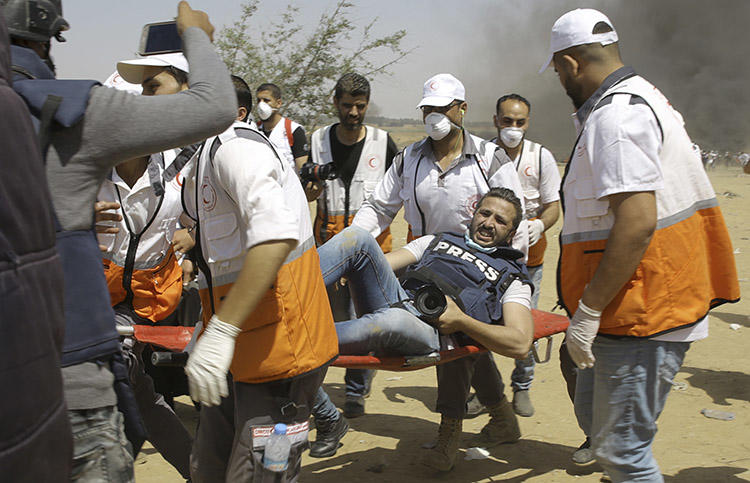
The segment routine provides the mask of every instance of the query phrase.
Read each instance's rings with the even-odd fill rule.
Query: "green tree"
[[[372,33],[378,18],[373,19],[359,32],[352,19],[354,4],[346,0],[338,0],[332,11],[323,12],[314,30],[306,32],[300,21],[299,8],[289,4],[276,21],[261,29],[250,22],[257,9],[259,0],[247,0],[241,6],[241,14],[236,23],[221,30],[216,43],[218,50],[231,72],[244,78],[253,89],[263,82],[271,82],[280,86],[283,92],[283,113],[304,125],[309,132],[334,115],[331,97],[336,80],[346,72],[358,72],[372,81],[378,75],[388,74],[388,68],[412,52],[401,47],[406,34],[405,29],[380,37]]]

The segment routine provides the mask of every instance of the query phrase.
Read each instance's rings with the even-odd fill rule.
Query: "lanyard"
[[[119,187],[115,184],[116,193],[120,204],[124,222],[129,235],[129,240],[124,269],[123,280],[122,284],[126,292],[125,303],[132,307],[133,297],[132,286],[131,286],[136,254],[139,243],[142,236],[154,222],[159,212],[163,202],[164,196],[163,192],[159,197],[157,206],[151,217],[141,231],[136,234],[133,230],[131,224],[125,211],[120,192]]]

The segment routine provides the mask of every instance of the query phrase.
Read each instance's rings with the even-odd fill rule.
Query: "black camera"
[[[446,298],[443,292],[436,284],[429,282],[418,281],[411,279],[417,283],[409,284],[415,287],[411,290],[413,294],[411,298],[414,308],[419,312],[422,319],[426,321],[433,321],[438,319],[446,310],[447,304]]]
[[[335,167],[333,163],[322,164],[318,164],[308,161],[300,168],[299,177],[304,187],[309,182],[318,182],[335,179],[339,177],[337,172],[335,171]]]

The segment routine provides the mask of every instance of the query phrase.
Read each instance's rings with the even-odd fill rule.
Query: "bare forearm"
[[[241,328],[244,321],[255,309],[265,293],[272,287],[280,268],[288,255],[295,248],[296,240],[279,240],[260,244],[253,247],[248,251],[240,274],[216,313],[217,317],[222,321]]]
[[[585,290],[581,300],[589,307],[598,311],[603,311],[625,284],[633,275],[649,244],[656,226],[656,206],[653,192],[643,192],[624,195],[610,196],[610,201],[615,217],[615,223],[611,230],[603,256],[592,279]]]
[[[533,335],[533,322],[529,309],[518,304],[504,304],[504,312],[512,305],[517,305],[520,309],[511,313],[504,314],[505,325],[492,325],[478,321],[465,314],[459,323],[462,331],[491,351],[504,356],[518,359],[526,357],[531,346]]]
[[[545,231],[552,227],[558,219],[559,215],[559,201],[555,201],[544,205],[542,211],[539,216],[539,220],[540,218],[544,224]]]

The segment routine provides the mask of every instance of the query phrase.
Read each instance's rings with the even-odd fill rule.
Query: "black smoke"
[[[624,61],[660,89],[684,118],[689,135],[704,148],[725,151],[750,150],[750,1],[740,0],[697,1],[693,0],[630,0],[626,1],[555,1],[499,2],[490,8],[485,17],[488,21],[479,29],[486,43],[479,49],[484,69],[475,69],[468,80],[475,85],[471,95],[470,108],[490,120],[497,97],[510,92],[517,92],[532,101],[532,125],[528,136],[549,146],[560,160],[566,159],[574,139],[574,130],[570,118],[573,108],[552,69],[539,76],[536,72],[548,54],[550,27],[560,15],[574,8],[595,8],[608,15],[618,32],[620,48]],[[476,60],[475,56],[467,57],[467,62]]]

